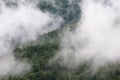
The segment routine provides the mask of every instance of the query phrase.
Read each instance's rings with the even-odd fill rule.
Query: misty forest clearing
[[[120,23],[120,0],[0,0],[0,80],[120,80]]]

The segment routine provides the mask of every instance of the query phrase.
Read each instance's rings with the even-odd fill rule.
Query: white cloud
[[[76,30],[72,31],[69,30],[64,32],[64,34],[61,40],[61,48],[62,48],[59,52],[55,57],[54,59],[56,60],[57,59],[62,58],[62,60],[60,63],[60,64],[65,65],[69,68],[72,68],[77,67],[83,63],[86,62],[91,62],[92,67],[97,67],[97,68],[101,66],[106,65],[109,63],[114,63],[118,61],[119,61],[120,57],[120,19],[119,21],[120,15],[120,1],[116,0],[83,0],[80,4],[82,12],[80,21],[79,22],[77,25],[77,26]]]
[[[2,77],[6,75],[16,75],[21,74],[30,69],[30,64],[26,63],[27,62],[22,62],[15,58],[13,54],[14,45],[12,43],[11,45],[11,40],[17,40],[18,43],[22,45],[23,44],[28,41],[35,40],[38,36],[43,34],[54,30],[57,29],[60,24],[61,20],[59,17],[56,18],[51,14],[47,12],[43,12],[38,9],[34,3],[35,2],[28,2],[24,0],[21,1],[21,0],[18,1],[18,6],[10,7],[5,5],[5,2],[1,1],[3,0],[0,0],[0,77]]]

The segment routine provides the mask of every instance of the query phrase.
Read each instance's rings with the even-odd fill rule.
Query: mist
[[[76,25],[74,25],[75,29],[76,30],[72,30],[69,28],[64,30],[62,36],[60,36],[61,38],[61,48],[58,53],[59,54],[56,54],[53,60],[54,61],[59,60],[57,61],[61,64],[59,65],[65,66],[71,69],[72,68],[76,68],[85,63],[89,63],[91,68],[95,69],[100,67],[105,66],[112,63],[119,63],[120,55],[120,15],[120,1],[116,0],[83,0],[79,3],[81,8],[82,14],[81,12],[81,17]]]
[[[27,63],[29,62],[24,62],[19,60],[15,58],[14,54],[14,50],[16,46],[19,47],[19,46],[24,44],[30,41],[35,41],[39,36],[52,31],[58,28],[61,23],[62,19],[60,17],[56,17],[48,12],[47,11],[43,12],[39,9],[38,9],[37,5],[37,1],[31,0],[0,0],[0,78],[5,77],[3,76],[10,75],[15,76],[23,74],[28,72],[31,68],[31,64]],[[8,5],[9,4],[11,5]]]

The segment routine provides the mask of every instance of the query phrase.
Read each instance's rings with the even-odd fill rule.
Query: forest
[[[53,6],[51,2],[51,0],[50,1],[44,0],[40,0],[39,5],[38,3],[37,7],[44,12],[48,11],[56,16],[61,16],[64,20],[65,21],[61,26],[60,28],[55,30],[51,32],[45,33],[45,34],[38,37],[37,40],[29,42],[21,48],[20,47],[16,47],[14,50],[14,56],[18,59],[22,61],[28,62],[28,63],[32,64],[32,68],[31,69],[27,74],[19,76],[8,76],[10,75],[5,76],[2,80],[120,80],[120,64],[118,63],[110,64],[104,67],[100,67],[94,74],[91,74],[92,71],[90,70],[89,63],[87,63],[87,62],[79,66],[78,68],[74,69],[69,69],[64,66],[61,66],[58,61],[52,63],[51,61],[54,55],[56,55],[59,50],[61,49],[60,44],[60,37],[59,37],[65,29],[70,28],[68,29],[73,30],[75,29],[75,25],[81,17],[81,12],[79,4],[78,3],[82,0],[73,0],[72,4],[69,4],[69,0],[55,0],[55,2],[56,6]],[[11,4],[9,4],[9,6],[14,5],[13,3]]]

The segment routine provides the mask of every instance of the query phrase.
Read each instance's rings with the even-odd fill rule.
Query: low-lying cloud
[[[58,54],[57,54],[53,60],[61,60],[59,63],[68,67],[69,68],[73,68],[77,67],[85,62],[90,62],[92,67],[93,67],[97,68],[108,64],[109,63],[114,63],[119,62],[120,56],[120,17],[120,1],[116,0],[82,0],[81,4],[80,2],[81,12],[82,10],[81,18],[78,23],[76,29],[72,31],[68,29],[64,31],[61,41],[61,49]]]
[[[18,75],[24,73],[30,69],[31,65],[25,62],[22,62],[15,58],[13,54],[14,53],[13,51],[16,45],[18,44],[21,45],[27,42],[27,41],[31,41],[36,40],[36,39],[38,36],[43,34],[54,30],[57,29],[61,22],[61,19],[58,17],[55,18],[53,15],[47,12],[43,12],[39,9],[36,7],[37,3],[31,0],[16,0],[16,2],[14,2],[11,4],[10,4],[11,6],[6,5],[7,2],[8,5],[9,3],[9,1],[12,2],[13,0],[8,0],[8,3],[7,0],[0,0],[0,78],[7,75]],[[12,4],[14,3],[14,5]],[[17,44],[15,44],[16,42]]]

